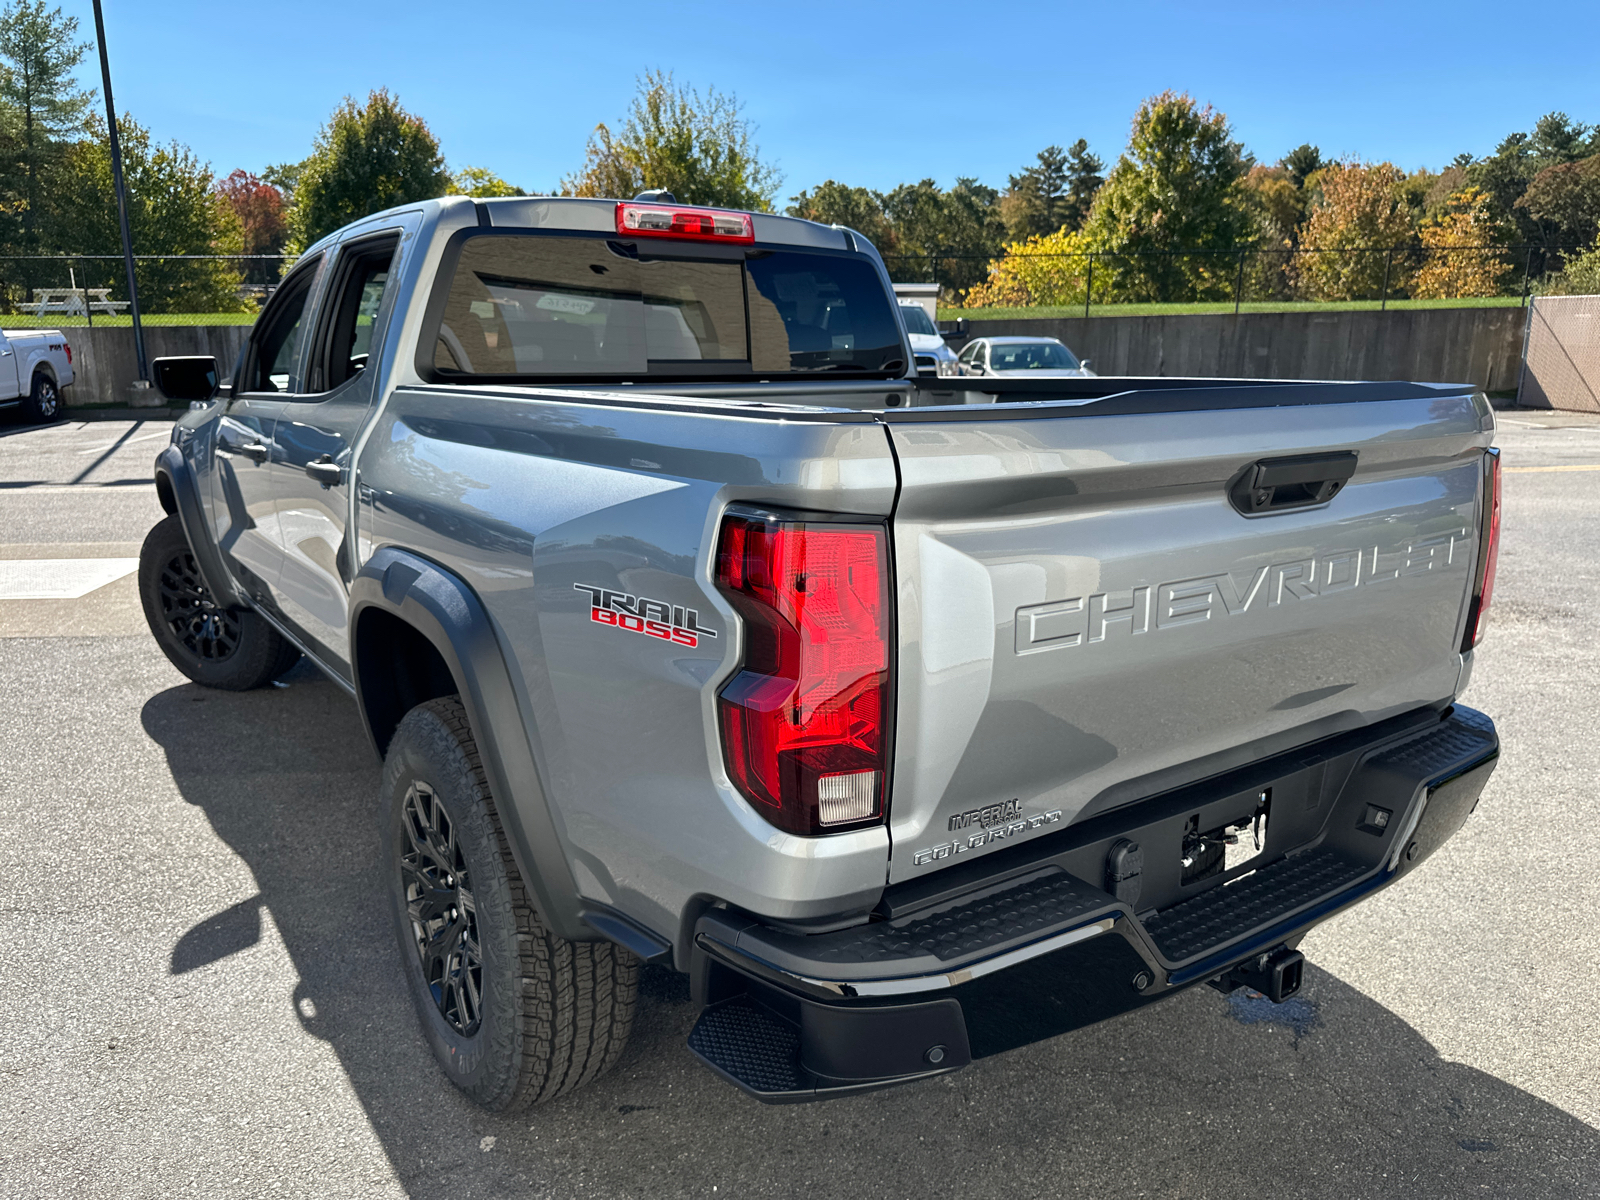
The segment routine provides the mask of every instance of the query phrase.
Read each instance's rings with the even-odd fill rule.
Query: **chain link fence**
[[[897,282],[935,282],[941,286],[941,304],[983,310],[1028,308],[1049,316],[1136,313],[1287,311],[1302,307],[1388,308],[1465,304],[1524,306],[1530,296],[1561,290],[1561,271],[1569,254],[1582,247],[1555,245],[1498,246],[1406,246],[1326,248],[1240,248],[1122,253],[1022,253],[999,256],[965,253],[884,255],[892,279]]]
[[[1523,370],[1519,381],[1518,404],[1529,407],[1600,413],[1600,295],[1537,297],[1533,302],[1526,334]]]
[[[135,255],[135,270],[142,325],[251,325],[292,258],[284,255]],[[131,326],[125,259],[120,255],[0,255],[0,314],[8,327],[58,327]]]

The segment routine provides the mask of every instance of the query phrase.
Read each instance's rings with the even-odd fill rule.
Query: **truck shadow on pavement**
[[[648,969],[633,1041],[617,1069],[578,1094],[514,1117],[486,1114],[458,1095],[431,1061],[403,986],[391,927],[383,908],[374,809],[379,772],[350,699],[302,663],[283,688],[233,695],[182,685],[153,696],[141,711],[144,731],[164,749],[175,784],[254,873],[260,896],[201,922],[174,945],[170,967],[204,987],[207,966],[260,940],[263,907],[285,943],[301,979],[289,1002],[307,1031],[334,1049],[402,1186],[410,1195],[710,1196],[852,1195],[1284,1197],[1600,1197],[1600,1132],[1514,1085],[1441,1057],[1423,1037],[1387,1009],[1327,973],[1311,969],[1301,1003],[1278,1010],[1200,988],[1124,1018],[989,1060],[942,1080],[822,1105],[768,1108],[747,1099],[697,1064],[683,1045],[694,1016],[680,975]]]

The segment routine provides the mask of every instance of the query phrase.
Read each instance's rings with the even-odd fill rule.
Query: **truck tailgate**
[[[1492,437],[1487,412],[1465,391],[1441,389],[1411,399],[1225,408],[1095,415],[1093,406],[910,411],[888,422],[903,481],[893,524],[898,600],[898,721],[891,793],[892,881],[905,880],[1236,764],[1454,696],[1462,670],[1461,633],[1475,563],[1482,454]],[[1356,472],[1326,504],[1246,516],[1229,499],[1229,484],[1259,460],[1354,451]]]

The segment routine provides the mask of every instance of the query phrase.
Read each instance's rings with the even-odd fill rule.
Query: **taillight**
[[[63,347],[68,367],[72,366],[73,359],[72,350],[70,343],[63,341]]]
[[[743,618],[744,652],[741,670],[719,693],[721,733],[729,777],[759,812],[777,827],[798,834],[822,833],[881,821],[884,811],[889,693],[889,604],[886,530],[882,525],[817,523],[730,515],[723,520],[717,562],[717,583]]]
[[[619,234],[657,236],[694,240],[709,240],[738,243],[754,242],[753,219],[748,213],[681,206],[619,202],[616,211],[616,226]]]
[[[1466,651],[1475,648],[1482,640],[1493,593],[1497,565],[1501,515],[1501,462],[1499,448],[1490,448],[1485,452],[1484,475],[1484,505],[1478,558],[1473,591],[1462,649]]]

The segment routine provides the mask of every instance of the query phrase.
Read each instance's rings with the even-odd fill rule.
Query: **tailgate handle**
[[[1345,451],[1322,454],[1265,459],[1253,463],[1236,476],[1229,488],[1230,499],[1236,509],[1247,516],[1304,508],[1328,502],[1354,474],[1357,462],[1357,453]]]

